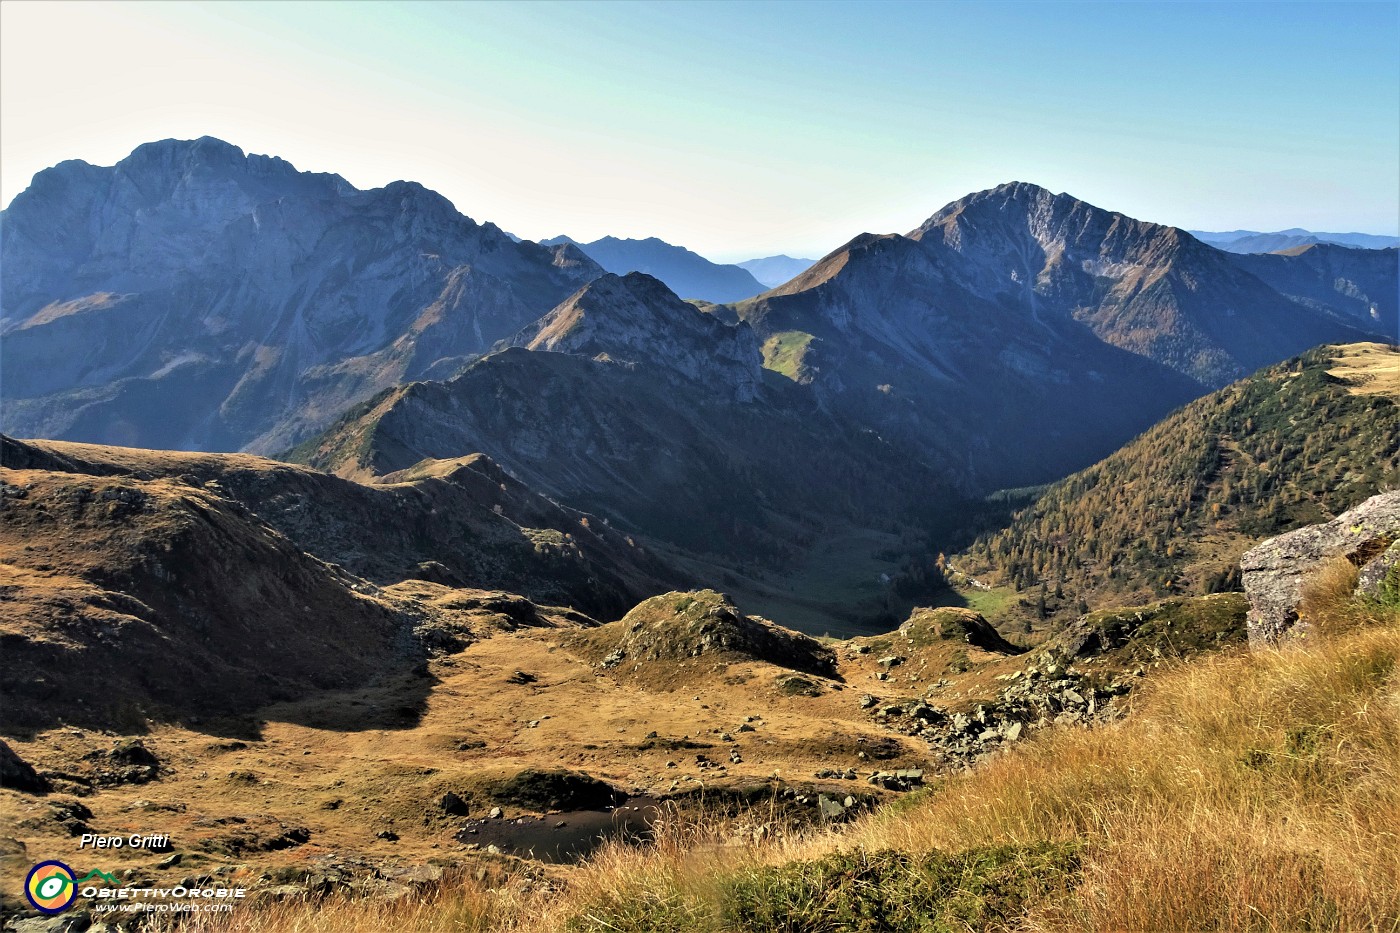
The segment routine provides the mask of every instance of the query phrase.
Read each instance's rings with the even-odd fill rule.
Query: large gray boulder
[[[1249,644],[1256,650],[1306,632],[1308,625],[1299,620],[1298,607],[1306,581],[1325,561],[1343,555],[1370,575],[1400,537],[1400,492],[1387,492],[1371,498],[1329,522],[1299,529],[1265,541],[1244,554],[1241,560],[1242,581],[1250,604],[1247,620]]]

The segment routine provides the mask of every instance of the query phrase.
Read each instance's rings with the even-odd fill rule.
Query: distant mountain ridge
[[[1301,228],[1291,228],[1286,230],[1271,232],[1240,230],[1224,232],[1199,231],[1193,230],[1188,232],[1204,242],[1230,252],[1246,254],[1278,252],[1316,244],[1331,244],[1361,249],[1384,249],[1400,246],[1400,237],[1394,236],[1357,233],[1333,233],[1309,231]]]
[[[635,272],[645,273],[665,283],[670,290],[685,299],[696,299],[716,303],[727,303],[751,297],[765,290],[765,286],[745,269],[739,266],[714,263],[694,252],[653,237],[640,240],[608,236],[589,243],[579,243],[565,235],[541,241],[544,246],[556,246],[564,243],[575,245],[608,272],[619,275]]]
[[[464,384],[495,393],[501,366],[572,380],[569,392],[621,392],[621,372],[649,373],[642,395],[658,402],[605,417],[692,419],[692,405],[768,405],[786,418],[820,418],[872,437],[967,492],[1052,479],[1109,451],[1176,405],[1256,368],[1320,343],[1390,335],[1396,271],[1383,252],[1318,246],[1299,256],[1244,257],[1219,251],[1174,228],[1142,222],[1021,182],[974,194],[948,205],[907,236],[863,234],[779,287],[730,304],[687,305],[656,275],[612,275],[571,242],[518,244],[492,224],[477,224],[423,186],[401,182],[368,192],[208,138],[149,144],[112,168],[69,162],[41,173],[5,212],[0,230],[0,353],[7,378],[3,427],[14,434],[168,448],[285,451],[412,383],[435,385],[472,372]],[[517,438],[493,412],[476,448],[453,450],[456,457],[536,437],[542,450],[574,433],[578,426],[535,422]],[[723,269],[675,246],[605,238],[585,247],[620,263],[635,249]],[[543,491],[594,488],[559,483],[540,463],[529,474]],[[634,433],[661,439],[670,425],[659,421]],[[747,271],[726,267],[749,282],[744,294],[762,290]],[[421,449],[407,430],[404,450]]]
[[[817,260],[790,257],[785,254],[767,257],[752,259],[737,263],[736,265],[749,271],[760,283],[769,288],[777,287],[798,276],[812,266]]]

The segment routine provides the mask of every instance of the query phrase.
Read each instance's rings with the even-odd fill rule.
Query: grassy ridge
[[[1231,650],[1170,669],[1143,687],[1127,720],[1095,730],[1055,729],[972,771],[957,775],[844,827],[784,833],[757,812],[741,818],[663,826],[654,846],[609,846],[587,864],[550,879],[527,867],[503,877],[465,878],[425,898],[388,904],[332,900],[251,910],[222,922],[201,918],[184,930],[319,931],[378,928],[408,931],[760,931],[938,931],[967,930],[1090,931],[1298,930],[1389,931],[1400,929],[1400,620],[1396,608],[1358,607],[1342,596],[1355,576],[1310,593],[1307,609],[1324,635],[1303,648],[1257,653]]]

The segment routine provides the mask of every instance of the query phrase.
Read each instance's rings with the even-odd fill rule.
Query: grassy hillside
[[[1400,660],[1400,608],[1360,606],[1317,592],[1310,607],[1324,634],[1306,647],[1274,652],[1227,651],[1164,671],[1137,693],[1129,717],[1097,729],[1053,729],[1010,752],[843,826],[782,832],[762,812],[701,824],[665,824],[654,847],[609,846],[583,866],[549,877],[532,868],[486,870],[417,901],[287,903],[236,917],[237,929],[270,933],[377,928],[410,931],[746,931],[935,933],[974,930],[1085,931],[1292,930],[1395,931],[1400,921],[1400,709],[1395,702]],[[216,920],[191,917],[181,930],[228,930]],[[1354,574],[1335,588],[1349,594]]]
[[[1006,528],[978,539],[957,566],[984,581],[1032,593],[1043,586],[1049,608],[1075,612],[1087,605],[1112,605],[1178,593],[1203,593],[1235,588],[1239,554],[1260,538],[1329,518],[1400,480],[1400,391],[1394,378],[1400,352],[1374,343],[1320,348],[1270,368],[1182,408],[1104,460],[1051,486]]]

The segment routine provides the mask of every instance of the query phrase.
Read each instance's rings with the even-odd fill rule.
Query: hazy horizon
[[[1204,231],[1304,229],[1396,235],[1400,230],[1400,7],[1395,4],[791,4],[787,3],[93,4],[7,2],[0,9],[0,202],[7,206],[37,171],[69,158],[110,165],[146,141],[207,135],[372,189],[403,178],[435,189],[468,215],[528,238],[658,237],[723,262],[781,254],[815,259],[862,232],[906,232],[951,200],[1013,180],[1030,182],[1145,220]]]

